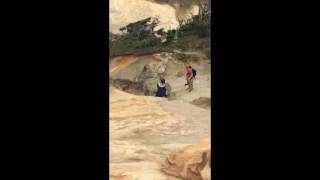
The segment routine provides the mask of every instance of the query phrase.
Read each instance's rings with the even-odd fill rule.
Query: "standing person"
[[[188,89],[190,93],[193,89],[193,77],[194,79],[193,75],[193,71],[191,66],[187,66],[186,69],[187,73],[186,71],[186,76],[187,84],[184,85],[188,85],[188,88],[187,91]]]
[[[166,88],[165,79],[161,78],[160,81],[159,83],[158,81],[157,87],[157,91],[156,96],[159,97],[166,97]]]

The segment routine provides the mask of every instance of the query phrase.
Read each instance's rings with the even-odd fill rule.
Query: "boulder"
[[[151,62],[153,63],[146,64],[143,69],[143,70],[139,76],[138,79],[138,81],[145,81],[146,79],[153,78],[159,78],[159,74],[161,74],[165,72],[166,68],[166,64]]]
[[[167,66],[167,61],[162,61],[160,60],[156,62],[151,62],[145,65],[142,72],[141,73],[138,77],[138,82],[142,82],[143,84],[143,90],[145,95],[148,96],[155,96],[155,95],[157,91],[157,83],[159,82],[161,75],[165,73]],[[167,83],[166,82],[167,90],[167,95],[170,95],[171,91],[171,86]]]
[[[171,94],[171,89],[172,89],[169,83],[166,83],[166,95],[169,97]]]
[[[143,85],[143,90],[145,95],[148,96],[155,96],[155,95],[157,91],[157,85],[159,78],[148,78],[144,80]]]
[[[211,153],[210,148],[211,144],[209,139],[206,140],[198,144],[191,145],[184,148],[168,156],[161,170],[163,172],[166,174],[184,179],[199,180],[211,180]]]

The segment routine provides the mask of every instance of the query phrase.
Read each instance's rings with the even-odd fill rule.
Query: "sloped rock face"
[[[173,0],[168,1],[166,0],[110,0],[109,3],[110,15],[109,13],[110,21],[110,31],[114,33],[120,33],[120,28],[130,23],[134,22],[150,17],[159,17],[160,23],[158,29],[164,28],[165,30],[177,28],[179,24],[178,20],[186,20],[190,18],[193,13],[193,15],[198,14],[199,9],[196,5],[197,0],[187,0],[189,1]]]
[[[190,104],[178,101],[169,101],[165,98],[161,98],[145,96],[138,96],[121,91],[113,87],[110,87],[110,114],[109,125],[110,139],[109,143],[110,161],[110,179],[115,180],[133,180],[137,179],[142,180],[170,180],[183,179],[168,175],[161,171],[161,165],[167,157],[178,149],[182,149],[187,145],[196,143],[209,136],[209,127],[210,111],[194,106]],[[183,160],[179,155],[170,158],[171,162]]]
[[[132,178],[130,176],[124,175],[114,175],[110,177],[110,180],[131,180]]]
[[[112,180],[180,180],[187,179],[194,180],[203,179],[207,180],[210,175],[210,142],[206,141],[199,144],[197,143],[210,136],[210,110],[206,108],[202,108],[190,102],[201,99],[200,97],[210,97],[210,87],[208,83],[211,77],[206,75],[210,70],[201,69],[203,65],[195,66],[198,71],[198,78],[195,82],[195,89],[191,94],[184,91],[185,77],[178,78],[176,74],[185,70],[185,66],[174,60],[170,60],[173,54],[167,53],[162,54],[134,57],[120,57],[113,60],[110,65],[110,77],[111,75],[109,107],[110,108],[109,121],[109,150],[110,154],[109,158],[110,170],[109,178]],[[159,76],[163,76],[168,83],[167,88],[172,85],[173,93],[178,93],[174,99],[138,95],[133,92],[129,92],[127,88],[133,87],[143,95],[143,84],[146,80],[150,80],[150,88],[156,88],[156,84],[159,80]],[[151,82],[151,78],[155,78],[155,82]]]
[[[164,4],[158,4],[145,0],[112,0],[109,2],[110,14],[110,31],[114,33],[120,33],[119,29],[124,26],[130,23],[134,22],[150,17],[159,17],[161,24],[158,28],[162,28],[169,29],[178,27],[178,22],[176,18],[176,14],[175,10],[172,6]]]
[[[211,173],[210,175],[211,168],[211,160],[210,141],[206,140],[198,144],[188,146],[170,155],[167,159],[161,170],[165,173],[169,175],[185,179],[196,180],[211,180]]]

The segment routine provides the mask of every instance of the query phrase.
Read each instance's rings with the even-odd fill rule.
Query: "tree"
[[[199,8],[199,14],[198,12],[200,22],[202,22],[206,24],[209,24],[211,19],[211,1],[209,0],[199,0],[198,4]]]

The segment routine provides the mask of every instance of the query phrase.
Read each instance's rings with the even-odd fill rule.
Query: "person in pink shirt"
[[[186,71],[186,76],[187,84],[184,85],[188,85],[188,89],[186,90],[189,90],[190,93],[193,89],[193,77],[194,79],[193,74],[192,68],[191,66],[187,66],[186,69],[187,73]]]

